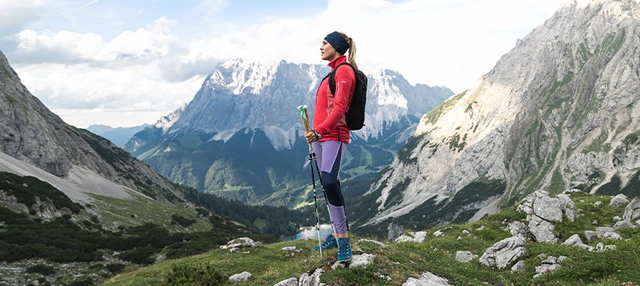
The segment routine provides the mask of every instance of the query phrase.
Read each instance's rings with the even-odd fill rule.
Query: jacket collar
[[[330,62],[329,62],[328,66],[330,66],[333,71],[340,63],[346,62],[346,56],[344,55],[342,55]]]

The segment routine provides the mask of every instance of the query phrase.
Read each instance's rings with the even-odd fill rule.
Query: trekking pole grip
[[[307,105],[301,105],[297,107],[300,112],[300,115],[306,132],[307,132],[311,131],[309,122]]]

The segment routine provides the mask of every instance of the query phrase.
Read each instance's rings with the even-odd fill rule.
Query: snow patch
[[[394,105],[406,110],[408,109],[408,101],[394,83],[394,80],[392,76],[388,75],[382,71],[376,75],[373,75],[374,81],[377,84],[373,86],[373,90],[378,90],[378,94],[377,105],[381,106],[388,105]]]
[[[232,81],[224,85],[230,90],[232,90],[233,94],[238,95],[242,94],[246,89],[250,89],[251,94],[261,94],[265,87],[270,85],[276,73],[279,64],[266,65],[255,62],[251,62],[240,59],[235,59],[226,62],[221,65],[224,68],[233,70],[231,77]],[[219,73],[216,77],[220,77]]]
[[[262,128],[265,134],[270,141],[273,147],[278,151],[286,149],[291,149],[296,141],[296,128],[292,128],[288,130],[285,130],[278,126],[263,126]]]

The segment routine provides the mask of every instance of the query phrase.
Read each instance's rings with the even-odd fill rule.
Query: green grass
[[[189,204],[169,204],[130,193],[133,198],[127,199],[121,199],[91,194],[96,200],[89,207],[99,211],[102,216],[102,224],[106,226],[122,225],[127,227],[139,225],[146,223],[152,223],[159,224],[171,232],[188,232],[207,231],[211,229],[211,225],[206,218],[197,218],[194,209],[195,207]],[[187,227],[183,227],[173,219],[174,214],[196,222]]]
[[[423,122],[420,124],[434,123],[444,114],[448,112],[452,108],[466,95],[467,89],[461,93],[455,95],[446,100],[442,103],[425,114],[422,119]]]
[[[428,229],[426,241],[419,243],[398,243],[391,241],[382,241],[387,247],[365,240],[363,237],[352,235],[352,248],[355,254],[365,253],[376,255],[374,263],[365,267],[332,270],[331,266],[336,260],[336,249],[325,251],[322,258],[311,248],[318,243],[314,240],[306,240],[279,242],[232,253],[222,249],[215,249],[203,254],[177,260],[166,261],[146,268],[134,269],[112,278],[99,285],[165,285],[176,273],[175,269],[197,269],[206,265],[211,271],[224,277],[220,285],[232,285],[226,278],[234,274],[249,271],[252,275],[248,280],[233,285],[271,285],[291,277],[299,277],[304,273],[311,273],[318,268],[325,270],[320,281],[329,285],[401,285],[410,277],[418,278],[421,273],[428,271],[446,279],[453,285],[557,285],[620,285],[624,282],[640,283],[640,229],[621,229],[617,232],[623,236],[623,240],[597,240],[588,244],[594,246],[599,242],[616,246],[616,250],[601,252],[590,252],[577,247],[554,244],[528,242],[524,256],[524,271],[512,272],[509,267],[500,269],[485,266],[479,263],[477,258],[468,263],[460,263],[455,260],[456,251],[470,251],[480,257],[486,249],[501,239],[512,236],[505,227],[510,222],[524,219],[525,215],[516,211],[516,207],[512,206],[472,224],[454,224]],[[556,231],[562,241],[576,233],[581,235],[583,241],[587,243],[583,235],[585,230],[595,230],[594,220],[600,221],[600,226],[613,225],[612,216],[624,214],[624,207],[609,206],[610,197],[578,193],[571,195],[577,209],[581,209],[580,214],[574,222],[566,220],[556,224]],[[570,258],[560,263],[562,268],[534,279],[535,269],[546,256],[562,256]],[[303,250],[292,257],[286,257],[282,247],[293,246]],[[438,229],[445,235],[438,237],[432,235]],[[602,206],[593,206],[596,201],[602,201]],[[193,283],[184,285],[206,285]]]

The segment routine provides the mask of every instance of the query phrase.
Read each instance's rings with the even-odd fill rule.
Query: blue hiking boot
[[[346,263],[351,261],[352,259],[352,253],[350,243],[350,238],[338,238],[338,254],[337,258],[338,262]]]
[[[334,237],[334,236],[330,234],[321,245],[323,251],[329,249],[334,248],[338,246],[337,241]],[[314,249],[315,251],[319,251],[320,250],[319,246],[315,246]]]

